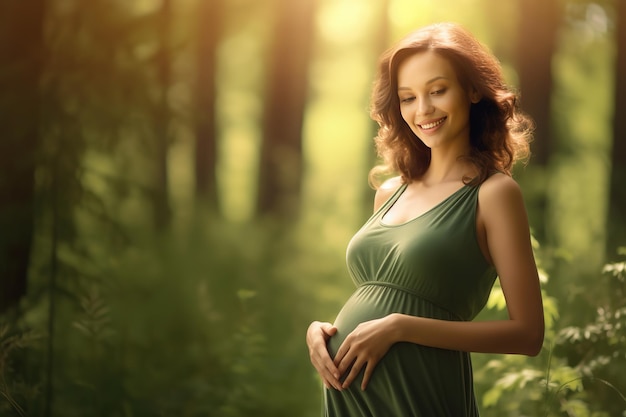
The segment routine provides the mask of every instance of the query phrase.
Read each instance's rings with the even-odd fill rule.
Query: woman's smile
[[[464,147],[469,146],[469,114],[472,101],[466,90],[459,81],[455,69],[447,59],[432,51],[425,51],[416,53],[407,57],[398,65],[398,96],[402,118],[409,126],[413,132],[430,149],[443,146]]]
[[[440,125],[445,121],[447,117],[443,117],[432,121],[428,121],[417,125],[423,130],[432,130]]]

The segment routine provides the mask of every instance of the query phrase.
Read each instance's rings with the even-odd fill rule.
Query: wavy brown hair
[[[401,115],[397,87],[398,67],[403,60],[417,52],[432,51],[450,61],[462,86],[466,91],[476,91],[481,100],[471,105],[469,118],[471,152],[463,157],[473,163],[478,168],[478,176],[464,179],[465,183],[480,184],[493,172],[502,172],[510,175],[513,164],[518,160],[527,158],[530,154],[529,147],[533,125],[532,120],[520,110],[518,96],[514,90],[505,84],[500,63],[494,55],[470,33],[461,26],[451,23],[439,23],[424,27],[411,33],[385,52],[380,58],[378,72],[372,93],[370,115],[379,125],[378,134],[375,139],[376,149],[383,162],[370,171],[369,181],[376,189],[385,175],[399,174],[405,183],[420,179],[428,168],[431,156],[430,150],[412,131]]]

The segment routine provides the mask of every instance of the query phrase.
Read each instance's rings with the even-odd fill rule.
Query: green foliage
[[[24,417],[28,415],[28,407],[24,404],[27,404],[34,400],[38,395],[39,386],[31,383],[25,379],[25,375],[16,368],[19,362],[19,358],[16,351],[26,348],[34,343],[38,337],[31,331],[22,331],[15,329],[4,320],[0,320],[0,398],[4,401],[0,401],[0,415],[13,415]]]
[[[559,329],[558,324],[559,310],[555,299],[543,292],[546,329],[544,348],[537,358],[518,356],[475,355],[475,376],[478,394],[482,401],[485,416],[596,416],[621,416],[626,407],[626,380],[623,374],[626,364],[626,335],[624,331],[625,323],[626,294],[624,290],[625,262],[605,265],[602,278],[614,280],[612,296],[605,306],[598,307],[598,313],[595,321],[582,326],[569,326]],[[488,304],[489,310],[501,310],[504,306],[503,294],[496,287]],[[548,275],[540,268],[543,284],[547,283]],[[539,248],[535,241],[535,251],[540,252]],[[537,258],[543,260],[540,253]]]
[[[237,225],[204,221],[203,216],[191,218],[190,234],[144,235],[134,233],[134,243],[113,253],[94,246],[90,262],[74,262],[76,271],[90,272],[92,263],[106,265],[107,280],[82,279],[61,300],[56,320],[57,332],[54,345],[54,378],[55,408],[68,416],[108,415],[141,416],[165,415],[196,416],[266,416],[315,415],[319,407],[319,386],[307,358],[303,332],[310,320],[337,309],[345,295],[326,292],[337,275],[346,277],[342,257],[329,257],[322,247],[303,237],[314,234],[305,227],[287,232],[272,223]],[[619,408],[623,383],[623,356],[615,355],[606,361],[607,352],[624,352],[623,314],[599,315],[597,322],[574,331],[571,327],[559,330],[557,300],[544,292],[546,335],[545,348],[536,359],[517,355],[474,355],[476,389],[484,416],[613,416]],[[3,395],[14,400],[3,405],[3,413],[28,406],[30,416],[43,407],[42,381],[46,376],[31,370],[45,369],[46,355],[37,344],[16,332],[10,337],[3,331],[3,364],[12,361],[22,364],[20,369],[3,366],[5,381]],[[26,315],[22,327],[45,333],[45,314],[36,313],[43,307],[27,303],[30,314]],[[501,291],[496,286],[484,315],[498,318],[505,314]],[[606,266],[604,277],[623,285],[624,263],[614,263]],[[623,308],[623,295],[615,290],[612,311]],[[572,354],[591,350],[582,365],[572,360]],[[549,275],[540,268],[544,285]],[[587,346],[570,346],[572,340]],[[534,242],[540,262],[543,256]],[[600,373],[613,369],[613,375]],[[15,350],[24,344],[29,349]]]
[[[574,325],[563,328],[559,333],[557,341],[557,352],[564,356],[581,374],[587,383],[585,388],[588,393],[601,400],[604,409],[610,411],[612,416],[626,409],[626,378],[623,371],[626,367],[626,261],[622,261],[605,265],[599,281],[606,283],[606,287],[610,289],[608,299],[599,302],[596,306],[596,316],[592,322],[581,325]]]
[[[197,217],[189,235],[156,235],[135,233],[131,244],[114,252],[106,250],[107,241],[91,248],[89,259],[64,255],[64,259],[74,259],[74,271],[80,276],[72,285],[66,283],[63,293],[58,293],[53,341],[53,415],[74,416],[271,416],[314,416],[319,408],[320,390],[309,363],[304,338],[307,323],[320,316],[315,312],[317,295],[311,293],[316,277],[327,273],[328,262],[320,262],[318,267],[302,268],[303,244],[298,233],[285,233],[272,224],[241,226],[207,222]],[[3,396],[12,402],[2,403],[0,415],[11,415],[9,411],[25,409],[21,415],[36,416],[45,405],[46,352],[29,342],[24,331],[8,335],[3,326],[2,349]],[[33,313],[25,315],[23,327],[46,334],[47,316],[36,311],[45,311],[46,299],[31,297],[24,305]],[[105,280],[80,273],[92,271],[92,263],[107,266]],[[18,369],[6,366],[11,361],[21,364]],[[343,259],[338,257],[336,269],[341,268]],[[286,253],[291,254],[291,262],[284,258]],[[17,352],[22,344],[29,348]]]
[[[161,95],[154,58],[159,47],[155,14],[160,2],[50,1],[46,17],[46,56],[41,84],[41,141],[36,182],[38,188],[35,243],[30,266],[29,293],[17,314],[0,320],[0,416],[41,416],[48,404],[54,416],[154,416],[307,417],[319,414],[320,385],[309,362],[303,334],[312,319],[331,320],[352,288],[342,257],[349,235],[360,224],[363,211],[355,184],[365,179],[371,132],[364,99],[368,92],[377,34],[368,32],[378,17],[368,2],[321,2],[319,55],[313,66],[311,105],[307,113],[305,200],[301,223],[281,225],[258,219],[240,224],[227,223],[218,213],[206,211],[191,197],[192,113],[206,111],[188,107],[191,94],[189,20],[173,17],[172,84],[166,93],[173,115],[170,125],[177,149],[170,148],[172,224],[162,235],[154,232],[150,221],[155,167],[155,107]],[[568,244],[539,253],[546,325],[545,348],[537,358],[508,355],[474,355],[476,389],[484,416],[621,416],[626,392],[624,261],[606,265],[602,278],[595,275],[604,219],[606,160],[608,154],[609,72],[605,64],[613,48],[606,37],[591,37],[578,18],[576,27],[563,32],[562,50],[554,60],[557,77],[556,132],[561,138],[553,159],[559,167],[548,169],[536,183],[551,185],[548,231]],[[263,98],[264,39],[272,20],[268,6],[261,2],[228,2],[230,24],[219,51],[220,168],[222,205],[227,217],[239,221],[250,217],[246,204],[254,199],[255,166]],[[448,7],[471,27],[493,40],[503,56],[512,56],[514,3],[481,1],[482,6],[498,9],[498,25],[484,24],[480,7]],[[391,32],[405,31],[429,19],[451,16],[447,8],[423,7],[417,17],[413,0],[393,2]],[[496,285],[483,316],[503,319],[506,300]],[[192,17],[195,1],[181,1],[179,11]],[[530,219],[542,217],[547,208],[539,207]],[[45,395],[48,381],[52,389],[50,402]],[[51,258],[57,263],[54,285]]]

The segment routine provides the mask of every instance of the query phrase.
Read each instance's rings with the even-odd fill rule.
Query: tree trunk
[[[159,50],[156,61],[157,69],[157,79],[159,91],[159,98],[156,104],[155,117],[154,121],[156,142],[155,164],[154,203],[154,219],[157,230],[163,230],[170,224],[171,216],[168,188],[169,177],[167,160],[170,141],[170,124],[171,114],[168,97],[168,93],[171,83],[171,13],[171,0],[163,0],[158,19]]]
[[[555,50],[560,19],[560,7],[557,0],[519,0],[520,18],[517,51],[517,67],[519,74],[519,81],[521,92],[521,104],[524,110],[532,116],[536,124],[535,136],[532,145],[533,163],[543,166],[547,165],[552,147],[551,114],[552,72],[551,60]]]
[[[391,46],[390,32],[389,11],[391,0],[381,0],[377,5],[376,13],[377,17],[374,34],[372,41],[372,49],[373,55],[371,71],[373,75],[377,69],[378,61],[381,54]],[[371,131],[370,145],[366,150],[367,172],[364,174],[366,179],[370,169],[379,163],[379,159],[375,149],[374,139],[377,135],[379,126],[376,122],[371,121]],[[365,220],[371,216],[372,212],[374,193],[369,183],[364,182],[363,191],[363,205],[364,211],[362,216]],[[369,103],[371,90],[366,90],[366,102],[369,108]]]
[[[519,27],[517,35],[516,64],[519,76],[519,86],[521,93],[521,108],[532,117],[535,123],[534,139],[531,144],[533,170],[519,172],[520,184],[527,190],[526,199],[530,216],[536,220],[533,226],[535,237],[543,242],[547,239],[546,224],[546,216],[548,204],[547,191],[548,177],[548,163],[554,147],[554,131],[552,127],[551,97],[553,88],[552,69],[552,58],[555,51],[562,12],[559,0],[518,0],[520,14]]]
[[[42,65],[44,0],[25,1],[17,0],[0,1],[0,90],[2,94],[0,101],[0,282],[0,313],[15,306],[26,293],[28,271],[34,226],[34,177],[36,161],[36,153],[40,139],[40,100],[39,83]]]
[[[626,4],[625,0],[619,0],[617,4],[616,54],[615,75],[615,97],[613,125],[613,139],[612,162],[610,185],[609,208],[610,212],[609,219],[608,242],[607,248],[609,257],[614,257],[616,248],[620,246],[626,246],[626,121],[626,74]]]
[[[195,182],[196,196],[199,200],[207,202],[211,208],[216,208],[218,204],[216,172],[217,152],[217,138],[215,105],[216,87],[215,89],[217,47],[221,32],[221,25],[223,13],[223,4],[221,0],[200,0],[198,14],[197,61],[195,93],[195,110],[196,114],[195,127]]]
[[[307,95],[308,73],[313,37],[314,7],[315,0],[278,0],[277,21],[275,27],[272,52],[270,56],[261,151],[257,207],[257,215],[275,215],[290,219],[298,212],[301,194],[301,183],[303,171],[302,140],[303,119]]]

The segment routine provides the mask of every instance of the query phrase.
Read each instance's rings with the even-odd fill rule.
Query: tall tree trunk
[[[0,90],[2,94],[0,101],[0,284],[0,312],[17,305],[27,291],[27,279],[34,225],[34,177],[36,161],[36,153],[40,139],[40,100],[39,83],[42,65],[43,49],[43,34],[44,0],[23,1],[19,0],[8,0],[0,2]]]
[[[551,96],[553,84],[552,77],[552,59],[556,45],[561,12],[558,0],[519,0],[520,17],[517,50],[517,66],[522,97],[521,102],[523,109],[532,116],[536,123],[535,137],[532,146],[534,163],[545,166],[550,156],[552,142],[551,123]]]
[[[534,119],[535,125],[534,139],[531,144],[533,172],[520,172],[520,184],[530,191],[526,194],[530,215],[539,221],[534,223],[534,235],[541,241],[546,240],[546,216],[548,203],[547,192],[547,172],[548,164],[553,147],[554,132],[552,126],[551,97],[553,88],[552,67],[552,58],[555,51],[562,13],[559,0],[518,0],[520,16],[516,52],[516,65],[519,76],[519,87],[521,91],[521,108]]]
[[[375,73],[380,55],[391,46],[390,31],[389,11],[391,0],[381,0],[376,5],[376,14],[378,17],[375,23],[372,45],[373,60],[372,61],[372,74]],[[370,145],[366,149],[367,172],[378,163],[378,157],[375,149],[374,138],[377,137],[379,125],[371,120],[371,136]],[[368,181],[363,188],[363,206],[364,210],[362,217],[368,219],[372,212],[374,193]],[[366,90],[366,101],[369,105],[371,90]]]
[[[208,203],[210,207],[217,207],[218,203],[216,173],[217,151],[217,138],[215,104],[216,55],[218,42],[220,37],[223,12],[224,6],[222,0],[199,0],[197,43],[198,41],[195,95],[195,110],[196,114],[195,127],[195,186],[197,198]]]
[[[615,255],[614,250],[619,246],[626,246],[626,123],[626,76],[626,0],[617,0],[616,54],[615,75],[615,94],[614,103],[612,166],[611,170],[609,203],[610,207],[608,238],[607,247],[610,258]]]
[[[313,28],[315,5],[316,0],[278,0],[278,15],[274,30],[273,49],[270,56],[261,151],[257,207],[257,215],[274,215],[290,218],[296,214],[300,205],[301,184],[303,171],[302,140],[303,119],[307,95],[308,73],[313,37]]]
[[[159,93],[159,97],[156,107],[154,124],[156,141],[154,197],[154,219],[157,230],[162,230],[170,224],[171,216],[168,188],[169,177],[167,160],[170,142],[170,124],[171,114],[168,97],[168,93],[171,83],[171,14],[172,5],[171,0],[163,0],[158,19],[159,50],[156,61],[157,69],[157,78]]]

